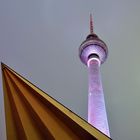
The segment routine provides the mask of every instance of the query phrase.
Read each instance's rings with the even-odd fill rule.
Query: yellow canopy
[[[70,110],[61,104],[44,92],[10,68],[2,63],[3,86],[4,92],[5,110],[6,124],[7,140],[63,140],[110,140],[110,138],[105,135],[101,132],[89,124],[84,120],[75,114]]]

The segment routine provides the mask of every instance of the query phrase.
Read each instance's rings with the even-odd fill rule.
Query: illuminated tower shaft
[[[90,33],[87,37],[85,41],[80,45],[79,52],[79,56],[81,60],[84,64],[88,66],[89,76],[89,85],[88,104],[88,122],[95,127],[110,137],[108,124],[105,106],[104,97],[101,79],[100,72],[100,65],[104,63],[107,57],[108,53],[108,49],[105,43],[94,33],[93,28],[92,17],[90,14]]]
[[[88,60],[89,79],[89,86],[88,103],[88,122],[104,133],[109,136],[109,131],[107,118],[105,106],[104,99],[104,97],[102,85],[100,73],[100,60],[98,58],[94,57],[93,57]]]

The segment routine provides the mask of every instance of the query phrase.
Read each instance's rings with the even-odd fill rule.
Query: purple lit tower
[[[93,30],[93,26],[92,15],[90,15],[90,33],[87,37],[85,41],[80,45],[79,52],[79,56],[82,62],[88,67],[89,79],[89,84],[88,103],[88,122],[95,127],[105,134],[109,136],[110,136],[108,124],[106,111],[104,99],[104,95],[103,91],[101,78],[100,71],[100,65],[104,63],[106,59],[108,54],[108,50],[106,44],[100,39],[98,37],[94,32]]]

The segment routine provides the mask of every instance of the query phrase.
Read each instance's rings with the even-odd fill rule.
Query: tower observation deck
[[[104,63],[107,57],[108,53],[108,49],[106,45],[94,32],[93,24],[92,15],[90,15],[90,33],[87,37],[85,41],[80,45],[79,52],[79,56],[81,61],[88,67],[89,83],[88,103],[88,122],[95,127],[105,134],[109,136],[110,136],[108,123],[107,118],[106,110],[105,105],[104,96],[101,78],[100,71],[100,65]]]

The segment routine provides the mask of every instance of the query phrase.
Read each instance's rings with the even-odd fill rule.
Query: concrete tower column
[[[93,57],[88,60],[89,82],[89,86],[88,101],[88,122],[98,129],[104,133],[109,136],[109,130],[107,118],[105,106],[103,90],[102,85],[100,71],[100,61],[97,57]]]

